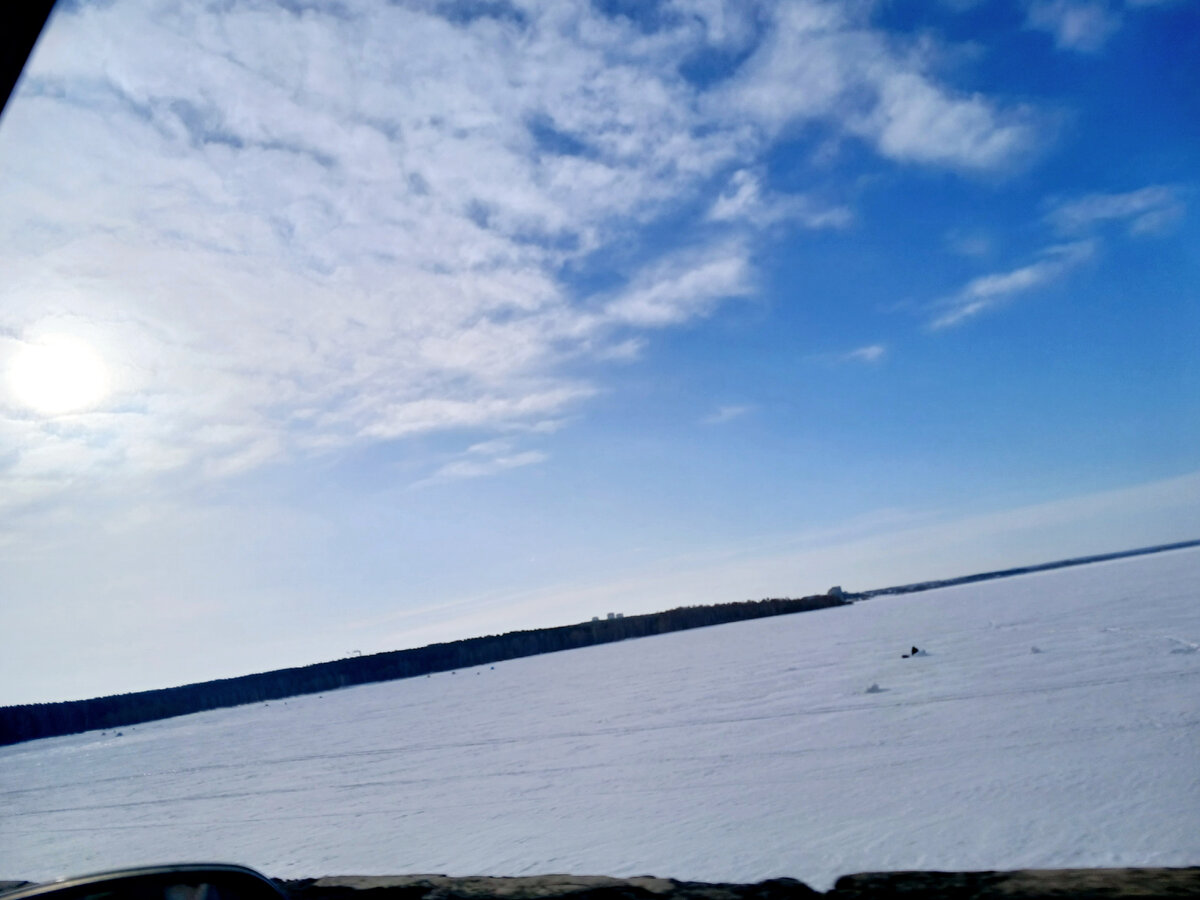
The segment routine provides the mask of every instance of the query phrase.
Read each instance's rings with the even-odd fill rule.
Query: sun
[[[8,380],[12,393],[21,404],[44,416],[53,416],[85,410],[98,404],[109,393],[110,379],[108,368],[99,353],[86,341],[70,335],[48,334],[24,344],[11,361],[8,371]]]

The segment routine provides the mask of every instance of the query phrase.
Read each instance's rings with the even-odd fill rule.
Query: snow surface
[[[243,862],[275,876],[433,872],[508,875],[560,872],[746,881],[789,874],[824,890],[838,874],[865,870],[1198,864],[1200,854],[1200,550],[1184,551],[862,602],[854,606],[695,630],[402,681],[213,712],[122,729],[123,735],[91,733],[0,748],[0,877],[37,879],[140,862],[213,859]],[[902,660],[914,643],[930,655]]]

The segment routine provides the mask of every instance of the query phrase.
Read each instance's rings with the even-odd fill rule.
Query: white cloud
[[[755,37],[757,11],[754,4],[735,0],[669,0],[668,5],[673,11],[692,18],[700,24],[707,44],[725,50],[739,50],[749,45]]]
[[[701,424],[708,425],[718,425],[727,423],[743,416],[752,410],[752,406],[742,405],[720,405],[712,412],[701,419]]]
[[[1093,235],[1104,225],[1112,223],[1122,224],[1130,235],[1158,235],[1171,228],[1184,216],[1185,206],[1179,187],[1165,185],[1155,185],[1123,193],[1095,193],[1072,199],[1054,201],[1045,216],[1045,221],[1060,235],[1074,240],[1047,247],[1036,261],[1008,271],[988,274],[972,279],[958,294],[935,305],[938,312],[928,325],[932,330],[939,330],[957,325],[1004,302],[1011,296],[1035,289],[1060,278],[1094,256],[1099,246],[1099,239]],[[953,248],[966,253],[957,235],[949,237]]]
[[[938,305],[943,309],[929,324],[930,329],[939,330],[957,325],[1006,301],[1011,296],[1033,290],[1059,278],[1091,258],[1096,250],[1092,241],[1079,241],[1071,243],[1052,246],[1043,251],[1040,259],[1027,265],[1007,271],[980,276],[970,281],[958,294]]]
[[[1047,215],[1047,219],[1059,233],[1076,234],[1088,231],[1106,223],[1113,222],[1124,224],[1131,235],[1150,235],[1159,234],[1171,228],[1183,217],[1185,206],[1178,188],[1165,185],[1155,185],[1128,192],[1107,194],[1095,193],[1056,204]]]
[[[950,250],[959,255],[970,258],[980,258],[988,256],[993,251],[993,241],[987,234],[978,231],[966,232],[959,230],[953,230],[945,236],[946,243]]]
[[[475,443],[440,466],[430,475],[411,484],[412,489],[453,481],[491,476],[513,469],[543,463],[550,455],[540,450],[524,450],[519,447],[518,439],[511,437],[501,437]]]
[[[807,358],[814,363],[833,366],[851,364],[860,364],[873,365],[881,362],[887,357],[888,348],[884,343],[866,345],[844,352],[829,352],[812,354]]]
[[[875,138],[882,153],[894,159],[924,163],[956,165],[968,168],[988,169],[1001,167],[1028,150],[1036,140],[1027,113],[1021,110],[1002,112],[980,95],[951,96],[919,73],[897,70],[881,78],[879,85],[879,102],[857,127],[860,132]]]
[[[634,337],[605,347],[598,352],[598,358],[606,360],[624,361],[633,360],[639,358],[645,349],[648,343],[646,339],[641,337]]]
[[[468,447],[464,453],[468,456],[497,456],[512,453],[516,443],[510,438],[497,438],[479,442]]]
[[[476,428],[488,426],[500,426],[553,416],[593,392],[589,387],[575,387],[552,387],[541,390],[529,390],[513,396],[486,396],[463,400],[432,397],[393,404],[377,411],[370,425],[364,429],[363,436],[388,439],[426,432],[457,428]]]
[[[885,345],[879,344],[874,344],[858,348],[849,352],[842,357],[843,360],[849,362],[876,363],[881,361],[887,356],[887,349]]]
[[[761,182],[754,174],[746,170],[740,170],[731,177],[728,187],[720,194],[706,216],[712,221],[727,221],[754,217],[762,209],[763,203]]]
[[[939,84],[922,52],[885,37],[858,9],[813,1],[763,9],[719,0],[676,0],[666,25],[652,33],[584,4],[529,5],[516,17],[443,18],[432,5],[358,2],[296,14],[273,4],[197,6],[171,0],[64,8],[46,33],[0,131],[5,203],[0,215],[0,332],[15,339],[0,346],[1,368],[22,339],[58,323],[97,348],[114,379],[110,403],[91,414],[40,421],[0,396],[0,417],[15,449],[0,458],[0,488],[8,499],[169,471],[219,478],[278,460],[437,430],[510,430],[561,421],[600,388],[568,372],[571,361],[628,359],[643,351],[647,330],[688,323],[756,286],[748,226],[844,227],[853,216],[844,203],[773,191],[765,182],[763,158],[778,135],[794,124],[818,120],[896,160],[967,169],[1004,167],[1035,141],[1028,112]],[[629,282],[593,297],[568,287],[563,271],[690,206],[723,179],[729,186],[702,222],[667,246],[650,246]],[[712,86],[694,85],[679,74],[684,62],[706,52],[747,54],[738,71]]]
[[[760,228],[787,221],[795,222],[805,227],[815,229],[847,227],[853,220],[853,212],[844,205],[823,205],[808,197],[797,195],[783,195],[765,190],[760,177],[751,171],[742,169],[732,175],[726,188],[716,199],[706,216],[709,221],[718,222],[745,223]]]
[[[1086,53],[1098,52],[1121,25],[1120,15],[1104,0],[1035,0],[1027,7],[1027,24],[1030,28],[1047,32],[1053,36],[1057,47]]]
[[[530,450],[497,455],[474,453],[468,453],[462,458],[454,460],[443,465],[430,477],[414,484],[413,488],[451,481],[486,477],[517,468],[538,464],[548,459],[549,455],[542,451]]]
[[[752,288],[751,266],[744,244],[734,241],[674,254],[636,276],[629,289],[605,306],[604,317],[610,321],[645,327],[660,327],[679,323],[708,313],[721,300],[748,294]]]
[[[1004,168],[1023,158],[1038,142],[1038,121],[1031,111],[1018,105],[1005,107],[979,94],[958,94],[935,82],[920,47],[906,47],[867,26],[865,6],[802,2],[776,7],[772,31],[729,84],[714,97],[727,115],[740,117],[773,135],[808,121],[819,121],[869,142],[881,155],[899,161],[977,170]]]

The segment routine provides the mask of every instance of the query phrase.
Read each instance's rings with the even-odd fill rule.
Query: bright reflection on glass
[[[14,356],[8,370],[9,387],[19,403],[42,415],[51,416],[80,411],[95,406],[108,394],[110,381],[108,369],[100,355],[86,341],[70,335],[48,334],[27,343]]]

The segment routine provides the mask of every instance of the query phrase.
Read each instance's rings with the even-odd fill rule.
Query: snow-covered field
[[[823,890],[840,873],[881,869],[1200,864],[1200,551],[1189,550],[855,604],[851,607],[716,627],[137,726],[118,736],[93,733],[0,748],[0,876],[34,879],[140,862],[207,859],[241,861],[276,876],[364,873],[520,874],[560,872],[746,881],[789,874]],[[925,658],[901,659],[912,643],[929,650]]]

